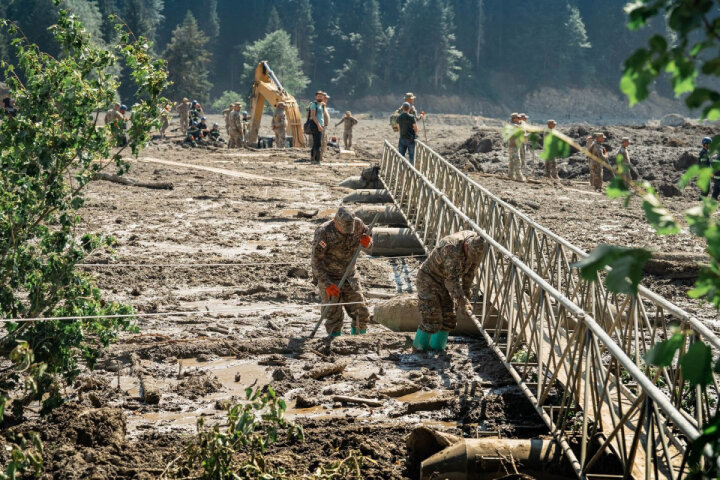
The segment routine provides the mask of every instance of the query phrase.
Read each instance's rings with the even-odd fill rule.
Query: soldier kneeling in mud
[[[413,346],[418,351],[434,350],[441,351],[445,349],[449,333],[457,324],[457,317],[465,318],[471,321],[473,317],[470,299],[474,278],[482,257],[485,241],[479,234],[469,231],[461,231],[442,238],[419,269],[416,282],[421,316],[421,322],[414,339]]]
[[[341,206],[333,219],[321,225],[316,229],[313,241],[311,262],[313,274],[316,279],[322,303],[329,303],[334,299],[338,299],[338,303],[360,302],[350,305],[344,305],[345,309],[353,320],[351,331],[352,335],[366,333],[370,314],[363,295],[358,275],[353,266],[344,284],[339,289],[338,284],[352,260],[359,245],[368,248],[372,242],[368,227],[345,208]],[[329,309],[325,321],[326,332],[332,337],[341,336],[344,315],[341,305]]]

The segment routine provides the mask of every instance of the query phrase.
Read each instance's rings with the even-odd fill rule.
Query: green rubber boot
[[[438,331],[437,333],[433,334],[429,341],[429,345],[430,349],[437,351],[443,351],[445,348],[447,343],[449,332],[445,331]]]
[[[365,334],[367,333],[367,329],[361,329],[359,330],[354,327],[351,327],[351,335],[360,335]]]
[[[423,351],[428,351],[429,345],[431,338],[431,334],[428,333],[418,328],[414,339],[413,346],[416,350]]]
[[[341,336],[342,332],[340,331],[336,331],[338,332],[333,332],[328,335],[331,337],[337,337]]]

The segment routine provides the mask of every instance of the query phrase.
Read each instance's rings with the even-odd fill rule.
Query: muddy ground
[[[306,427],[306,442],[269,450],[270,462],[300,476],[357,448],[365,457],[364,478],[393,479],[416,478],[417,466],[409,457],[406,439],[419,424],[463,436],[495,435],[522,438],[548,435],[544,425],[487,346],[480,339],[454,337],[444,355],[412,354],[410,334],[393,333],[379,325],[371,325],[367,336],[350,336],[348,323],[342,337],[328,342],[322,328],[315,339],[306,338],[320,314],[310,273],[309,253],[314,229],[332,216],[347,191],[336,185],[379,159],[383,138],[394,138],[385,121],[361,117],[355,133],[357,154],[349,160],[331,152],[322,166],[308,164],[308,151],[184,149],[175,130],[167,140],[158,140],[133,163],[129,176],[138,180],[172,182],[174,190],[152,190],[103,182],[92,183],[83,212],[85,230],[112,234],[119,240],[115,255],[97,254],[87,267],[109,299],[130,303],[138,312],[157,314],[139,319],[140,334],[124,334],[91,373],[84,374],[69,393],[70,401],[50,416],[13,428],[41,430],[46,446],[47,478],[68,479],[84,478],[105,479],[158,478],[194,432],[197,419],[222,423],[227,405],[242,400],[244,389],[270,384],[288,400],[288,418]],[[701,252],[702,246],[686,232],[669,240],[652,235],[634,205],[627,210],[590,190],[580,175],[557,182],[516,183],[493,174],[502,172],[506,156],[499,144],[491,153],[499,162],[466,151],[452,155],[453,161],[467,169],[488,188],[586,250],[603,241]],[[393,271],[404,267],[413,275],[421,260],[362,257],[357,263],[371,306],[407,287],[396,283]],[[447,116],[427,122],[427,143],[444,152],[486,131],[471,117]],[[711,311],[684,299],[690,281],[656,278],[648,282],[669,298],[710,319]],[[162,395],[158,404],[144,403],[131,363],[133,354]],[[688,193],[665,199],[672,212],[681,212],[696,200]],[[344,364],[344,371],[318,379],[309,375],[313,367]],[[338,395],[378,399],[382,405],[372,407],[339,401]],[[297,212],[319,212],[311,218],[298,218]],[[696,150],[687,134],[687,151]],[[203,312],[172,316],[165,312]]]

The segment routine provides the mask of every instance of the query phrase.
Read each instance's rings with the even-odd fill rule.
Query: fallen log
[[[144,369],[141,364],[139,358],[136,353],[131,354],[132,372],[138,379],[140,386],[139,393],[142,401],[147,404],[158,404],[161,398],[161,394],[156,386],[153,378],[145,373]]]
[[[343,372],[348,365],[345,363],[334,363],[330,364],[323,364],[319,365],[308,371],[306,375],[309,377],[317,380],[325,377],[331,375]]]
[[[372,407],[381,407],[383,404],[383,402],[378,400],[347,396],[337,395],[332,397],[334,402],[348,403],[363,404]]]
[[[449,406],[453,400],[453,398],[448,396],[446,397],[437,397],[425,400],[420,400],[407,403],[406,409],[406,413],[409,414],[422,411],[435,411]]]
[[[669,252],[653,252],[651,259],[646,262],[643,269],[645,273],[660,276],[665,276],[673,278],[696,278],[702,265],[707,265],[709,262],[709,256],[704,253],[682,252],[673,251]]]
[[[143,188],[172,190],[174,187],[173,183],[167,182],[142,182],[129,178],[107,173],[100,172],[95,174],[94,180],[102,180],[129,186],[141,187]]]
[[[418,391],[422,388],[420,385],[414,384],[404,384],[400,385],[396,385],[392,387],[385,389],[379,391],[380,394],[385,395],[392,398],[400,397],[414,393]]]

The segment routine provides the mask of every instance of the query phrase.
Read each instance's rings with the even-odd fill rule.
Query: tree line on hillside
[[[317,87],[330,91],[336,100],[410,91],[423,94],[500,98],[511,88],[513,92],[527,92],[546,86],[595,86],[617,90],[622,63],[632,50],[645,44],[650,34],[666,32],[661,18],[639,33],[626,30],[625,0],[543,0],[361,0],[205,0],[201,2],[185,0],[65,0],[61,4],[79,16],[98,43],[113,44],[116,34],[108,15],[117,15],[136,34],[151,40],[154,52],[167,60],[173,86],[168,93],[174,99],[186,96],[206,102],[229,90],[246,96],[251,86],[252,71],[259,60],[269,59],[290,92],[301,97]],[[58,17],[52,0],[7,0],[0,3],[0,17],[14,20],[32,42],[51,54],[59,51],[47,29]],[[6,40],[0,36],[0,57],[13,59]],[[126,99],[132,92],[120,91],[121,98]]]

